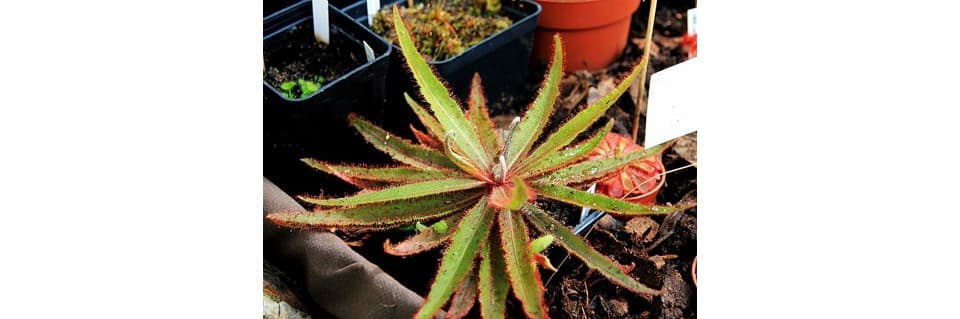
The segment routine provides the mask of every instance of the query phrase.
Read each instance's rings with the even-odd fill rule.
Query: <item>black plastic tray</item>
[[[264,145],[264,175],[292,194],[320,191],[318,181],[330,180],[330,176],[306,166],[299,158],[310,157],[333,162],[367,162],[384,157],[370,146],[347,124],[346,117],[351,112],[358,113],[375,122],[383,121],[386,76],[389,66],[389,57],[392,47],[381,38],[368,29],[363,27],[341,12],[331,7],[329,14],[332,37],[347,37],[356,47],[360,55],[365,57],[361,41],[366,41],[373,50],[376,58],[322,86],[320,90],[301,100],[288,99],[267,83],[263,83]],[[293,27],[299,24],[312,25],[312,8],[310,0],[305,0],[264,18],[264,50],[283,42]]]

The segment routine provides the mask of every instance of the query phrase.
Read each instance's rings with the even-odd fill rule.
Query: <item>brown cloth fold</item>
[[[265,255],[275,256],[298,265],[304,270],[303,277],[312,301],[329,313],[341,319],[380,318],[390,319],[411,318],[423,303],[423,298],[402,285],[389,275],[357,253],[332,233],[324,231],[305,231],[282,228],[264,218],[264,245]],[[306,211],[302,206],[264,177],[264,216],[269,212],[294,211]]]

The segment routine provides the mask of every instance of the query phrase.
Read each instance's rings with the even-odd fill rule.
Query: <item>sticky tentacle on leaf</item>
[[[486,243],[483,247],[479,269],[479,276],[478,281],[481,316],[485,319],[499,319],[505,317],[505,303],[509,290],[509,283],[501,243],[499,236],[489,236]]]
[[[522,218],[517,211],[502,209],[499,213],[499,221],[503,251],[505,255],[505,260],[507,272],[514,294],[521,302],[524,311],[528,318],[547,318],[547,309],[543,297],[544,289],[528,240],[527,230]]]
[[[443,128],[433,115],[414,100],[404,91],[404,98],[408,104],[418,117],[424,126],[433,138],[438,139],[442,138],[444,134]]]
[[[659,295],[660,291],[645,286],[627,275],[619,265],[591,247],[582,239],[562,224],[556,221],[545,212],[532,204],[525,204],[523,210],[527,218],[535,228],[544,233],[553,235],[557,243],[558,243],[587,264],[591,268],[596,270],[615,283],[636,293],[648,295]]]
[[[339,208],[323,210],[276,213],[267,214],[268,219],[281,226],[299,228],[340,227],[390,227],[443,217],[462,210],[477,200],[477,195],[466,192],[434,195],[420,198],[415,201],[403,200],[364,206],[348,208]]]
[[[415,254],[429,250],[437,247],[448,241],[452,237],[453,233],[450,229],[442,234],[437,232],[432,226],[423,231],[393,245],[388,238],[384,243],[384,251],[390,255],[399,256],[406,256]],[[449,225],[454,225],[462,218],[463,214],[455,214],[444,219]]]
[[[580,183],[590,181],[601,178],[626,166],[635,161],[662,153],[666,148],[670,147],[673,143],[664,143],[654,147],[630,153],[622,154],[607,158],[582,162],[555,171],[543,176],[534,179],[535,182],[565,185]]]
[[[480,137],[480,141],[486,151],[488,158],[494,158],[499,152],[501,146],[493,123],[489,116],[487,104],[479,74],[475,72],[471,84],[471,88],[468,100],[468,108],[467,117],[476,128]]]
[[[324,206],[353,206],[367,204],[386,202],[397,200],[410,199],[439,194],[475,188],[483,186],[486,183],[474,179],[456,178],[447,178],[449,179],[431,180],[390,187],[379,190],[366,192],[361,192],[355,195],[347,197],[327,199],[305,196],[298,196],[299,199],[312,204]]]
[[[555,101],[559,93],[559,84],[563,74],[563,52],[562,45],[559,35],[555,34],[553,38],[554,44],[553,58],[540,90],[531,105],[522,118],[511,138],[505,151],[508,168],[512,168],[531,148],[534,142],[540,135],[554,109]]]
[[[394,6],[393,11],[394,26],[404,59],[419,87],[421,95],[428,103],[436,118],[445,132],[455,132],[454,143],[479,167],[483,170],[488,170],[490,166],[490,160],[487,156],[479,140],[479,136],[465,116],[463,111],[455,99],[451,95],[445,84],[441,82],[415,46],[407,28],[396,6]]]
[[[451,242],[444,255],[432,285],[423,305],[413,318],[431,318],[448,301],[457,285],[467,276],[473,265],[475,258],[479,253],[479,249],[482,239],[487,238],[493,221],[495,212],[486,205],[486,198],[481,198],[463,217],[455,230]]]
[[[547,156],[541,161],[530,163],[531,167],[529,169],[525,168],[520,168],[523,177],[528,177],[535,176],[561,168],[568,166],[581,159],[588,154],[602,142],[604,138],[612,129],[614,122],[611,118],[607,124],[592,137],[581,143],[562,150],[556,155]]]
[[[386,131],[355,114],[350,114],[348,118],[351,124],[364,138],[368,142],[379,150],[389,155],[396,160],[409,165],[425,169],[434,168],[458,168],[453,163],[442,154],[438,152],[412,143]]]
[[[537,193],[545,197],[580,206],[587,207],[619,216],[661,215],[676,212],[678,208],[666,206],[650,206],[637,204],[599,194],[591,193],[560,185],[538,183],[533,185]]]
[[[541,144],[531,152],[529,156],[522,161],[521,166],[525,166],[525,163],[534,163],[540,161],[545,157],[557,151],[574,140],[579,133],[584,131],[609,109],[613,104],[629,87],[646,67],[648,59],[644,58],[631,71],[612,91],[584,109],[570,119],[552,134]]]
[[[455,177],[463,177],[463,175],[451,170],[429,169],[425,169],[414,167],[368,167],[330,164],[325,162],[310,158],[303,158],[301,161],[314,168],[336,176],[352,184],[363,187],[368,187],[369,182],[394,183],[406,183]]]

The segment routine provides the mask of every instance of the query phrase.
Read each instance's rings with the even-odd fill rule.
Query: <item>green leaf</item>
[[[477,195],[465,192],[451,194],[443,194],[424,197],[413,200],[397,201],[351,208],[342,208],[304,212],[289,212],[269,214],[267,218],[281,226],[304,228],[331,227],[372,227],[399,226],[425,220],[439,218],[461,210],[476,201]]]
[[[312,167],[324,172],[334,175],[352,184],[363,187],[367,187],[371,182],[392,183],[407,183],[455,177],[462,177],[464,176],[454,171],[440,170],[429,170],[412,167],[380,167],[372,168],[357,166],[329,164],[315,159],[305,158],[300,160]]]
[[[476,272],[471,271],[467,277],[460,283],[451,299],[449,308],[446,314],[446,319],[456,319],[465,317],[469,312],[476,302],[478,290],[477,285],[477,276]]]
[[[523,210],[529,221],[542,233],[553,235],[559,244],[583,261],[591,268],[596,270],[615,283],[636,293],[652,295],[659,295],[660,291],[648,287],[638,282],[625,273],[620,266],[588,245],[585,241],[537,207],[531,204],[525,204]]]
[[[443,255],[439,269],[423,305],[414,317],[419,318],[431,318],[449,299],[455,288],[471,270],[475,258],[478,254],[481,241],[489,236],[489,232],[494,218],[494,211],[486,205],[486,198],[481,198],[474,207],[466,213],[454,232],[451,243]]]
[[[389,239],[384,242],[384,251],[390,255],[399,256],[405,256],[414,254],[429,250],[437,247],[448,240],[454,233],[446,231],[442,232],[437,231],[435,227],[430,227],[396,244],[392,244]],[[462,218],[463,214],[454,214],[438,222],[434,226],[440,223],[455,224]]]
[[[505,257],[507,273],[512,285],[514,294],[521,302],[528,318],[547,318],[547,308],[543,298],[544,288],[529,245],[527,230],[522,218],[518,212],[504,209],[499,212],[499,223],[501,230],[502,247]]]
[[[546,249],[554,240],[554,236],[548,234],[540,237],[531,242],[531,249],[533,253],[539,253]]]
[[[294,88],[297,84],[295,81],[286,81],[288,82],[283,82],[280,86],[281,90],[285,91],[289,91],[288,92]]]
[[[584,131],[609,109],[609,108],[629,87],[636,79],[640,75],[641,71],[646,69],[647,59],[642,59],[631,71],[629,75],[622,80],[612,91],[587,107],[569,120],[550,136],[523,160],[522,166],[527,166],[527,163],[535,163],[557,151],[575,139],[578,134]]]
[[[313,93],[319,90],[320,86],[316,83],[312,81],[307,81],[301,80],[301,88],[302,92],[301,96],[303,97],[308,96]]]
[[[415,228],[417,232],[422,232],[428,229],[429,227],[425,225],[418,221],[415,225]]]
[[[471,89],[468,100],[468,108],[467,117],[477,129],[481,143],[486,151],[488,157],[492,158],[498,155],[500,147],[500,143],[492,121],[489,116],[486,99],[484,95],[481,79],[478,73],[474,73],[471,85]]]
[[[444,234],[447,232],[449,225],[444,220],[440,220],[432,225],[431,228],[433,231],[439,234]]]
[[[664,143],[654,147],[640,151],[617,155],[612,157],[601,159],[581,162],[553,172],[547,175],[534,179],[537,183],[566,185],[590,181],[604,177],[613,172],[618,170],[634,161],[660,154],[673,143]]]
[[[429,133],[436,139],[440,139],[445,135],[443,130],[436,118],[414,100],[404,91],[404,98],[408,104],[420,120]]]
[[[486,183],[473,179],[452,178],[448,179],[436,180],[419,182],[391,187],[379,190],[359,193],[348,197],[328,199],[306,196],[297,196],[302,200],[312,204],[326,206],[351,206],[415,198],[481,187]]]
[[[511,197],[509,202],[504,206],[505,209],[514,210],[518,210],[524,203],[528,202],[530,193],[529,189],[524,180],[516,176],[513,180],[513,193]]]
[[[445,132],[454,132],[454,142],[481,170],[488,170],[490,166],[490,161],[480,143],[478,134],[467,120],[460,106],[451,96],[449,91],[436,75],[415,47],[408,30],[401,17],[398,8],[394,5],[393,12],[395,29],[401,50],[407,64],[417,83],[424,98],[428,103]]]
[[[475,166],[474,162],[471,162],[459,154],[459,150],[457,146],[451,142],[454,134],[453,132],[449,132],[445,138],[444,153],[448,159],[463,171],[478,179],[490,183],[494,182],[484,172],[483,170]]]
[[[481,254],[482,258],[480,264],[478,286],[479,286],[481,317],[485,319],[490,319],[505,318],[505,302],[507,297],[509,286],[508,276],[505,271],[506,267],[500,241],[498,236],[489,236],[487,242],[483,247]]]
[[[564,149],[554,156],[548,156],[541,161],[530,163],[533,167],[528,169],[526,168],[520,168],[519,171],[524,173],[520,176],[527,177],[534,176],[557,169],[561,167],[567,166],[579,160],[597,147],[610,132],[614,123],[612,118],[604,127],[593,136],[586,141],[577,145]]]
[[[632,216],[645,215],[668,214],[677,211],[675,207],[661,206],[649,206],[632,203],[602,195],[587,192],[560,185],[548,184],[534,184],[537,193],[549,198],[576,205],[587,207],[620,216]]]
[[[415,167],[424,168],[452,168],[457,169],[458,167],[442,154],[438,152],[412,143],[400,137],[390,133],[376,126],[357,115],[351,113],[348,117],[351,124],[356,130],[362,134],[365,139],[376,148],[386,153],[396,160]]]
[[[559,84],[563,74],[563,51],[559,34],[555,34],[553,38],[554,44],[554,50],[553,59],[540,91],[528,110],[524,115],[511,136],[506,152],[507,168],[513,168],[515,163],[530,150],[534,142],[546,125],[554,108],[555,101],[559,93]]]

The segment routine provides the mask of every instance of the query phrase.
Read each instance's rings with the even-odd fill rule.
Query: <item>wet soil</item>
[[[265,46],[264,55],[265,70],[264,75],[264,81],[281,92],[280,84],[289,81],[297,81],[298,79],[313,80],[321,76],[324,80],[322,86],[335,80],[341,76],[362,65],[365,58],[362,47],[345,37],[332,35],[330,44],[323,44],[316,41],[314,37],[311,25],[303,23],[298,25],[284,34],[277,35],[288,39],[278,46]],[[299,91],[294,94],[299,95]]]

